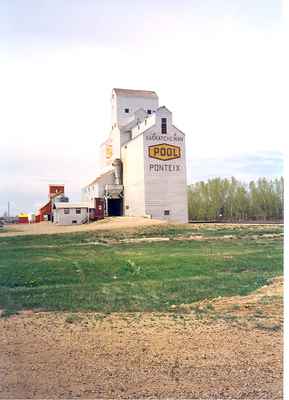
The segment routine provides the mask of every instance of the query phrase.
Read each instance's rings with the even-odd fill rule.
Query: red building
[[[51,220],[52,210],[52,204],[53,200],[56,196],[63,195],[64,195],[64,185],[57,185],[51,184],[53,185],[49,185],[49,191],[48,195],[49,201],[39,209],[39,213],[36,217],[36,222],[38,222],[46,220]]]
[[[46,220],[45,219],[45,216],[47,216],[47,218],[49,221],[52,210],[51,200],[49,200],[45,205],[40,208],[39,213],[40,211],[40,216],[39,220],[42,221]]]
[[[18,215],[18,223],[24,224],[28,224],[29,222],[29,218],[28,214],[22,213]]]
[[[53,198],[54,196],[62,194],[64,195],[64,185],[49,185],[49,199]]]

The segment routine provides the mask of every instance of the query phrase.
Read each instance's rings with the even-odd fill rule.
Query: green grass
[[[260,228],[256,226],[230,228],[205,225],[198,228],[193,225],[187,226],[154,227],[145,229],[121,231],[86,232],[66,234],[11,237],[0,237],[0,308],[18,311],[22,309],[65,310],[71,311],[92,310],[100,312],[137,311],[167,311],[172,304],[192,303],[199,300],[221,296],[245,295],[263,285],[271,278],[282,273],[283,244],[281,239],[263,238],[264,234],[281,234],[283,226]],[[109,244],[109,239],[117,240],[126,238],[164,236],[172,238],[167,242],[126,244],[122,243]],[[177,241],[172,239],[182,236],[189,236],[193,234],[203,235],[209,238],[203,241]],[[237,240],[220,240],[225,235],[233,235]],[[108,242],[103,244],[91,244],[95,242]],[[253,234],[257,239],[249,239]]]
[[[0,236],[2,233],[6,233],[9,232],[9,229],[4,227],[0,228]]]

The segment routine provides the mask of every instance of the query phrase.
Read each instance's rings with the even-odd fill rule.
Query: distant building
[[[75,203],[59,202],[55,202],[53,206],[53,222],[56,224],[62,225],[83,224],[88,222],[88,203]]]
[[[54,185],[49,184],[48,198],[49,200],[40,208],[36,214],[35,218],[35,222],[45,221],[52,221],[53,217],[53,204],[56,202],[67,202],[70,200],[64,194],[64,185],[60,185],[52,184]]]
[[[103,202],[105,215],[148,216],[154,218],[183,222],[188,222],[186,177],[185,134],[172,124],[172,113],[165,106],[159,107],[157,94],[152,91],[140,90],[112,89],[112,124],[110,133],[107,139],[100,147],[100,174],[89,184],[82,189],[82,200],[89,203],[89,207],[94,208],[96,204]]]
[[[29,222],[29,215],[25,213],[21,213],[17,215],[18,221],[18,223],[24,224],[28,224]]]

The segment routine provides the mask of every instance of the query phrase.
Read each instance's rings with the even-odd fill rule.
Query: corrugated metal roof
[[[142,90],[124,89],[118,88],[114,88],[113,91],[118,95],[128,96],[143,97],[158,97],[155,91]]]
[[[87,202],[73,203],[60,202],[56,202],[54,205],[55,208],[86,208],[88,207],[88,203]]]

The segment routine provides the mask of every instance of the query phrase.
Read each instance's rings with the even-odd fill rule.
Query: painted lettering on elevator
[[[180,158],[181,156],[181,148],[178,146],[168,144],[164,143],[159,144],[153,145],[148,147],[148,151],[149,157],[163,161],[166,161]]]

